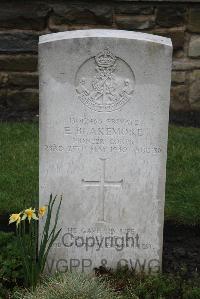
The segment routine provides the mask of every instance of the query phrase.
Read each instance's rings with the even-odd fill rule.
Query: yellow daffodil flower
[[[45,206],[41,207],[40,207],[38,212],[39,216],[43,217],[45,215],[47,207]]]
[[[14,214],[10,215],[9,221],[9,225],[10,224],[14,222],[16,222],[17,228],[18,226],[21,221],[21,212],[17,214]]]
[[[25,220],[27,217],[30,224],[31,219],[38,220],[38,218],[35,213],[35,209],[29,208],[30,209],[26,209],[24,212],[24,216],[23,214],[22,220]]]

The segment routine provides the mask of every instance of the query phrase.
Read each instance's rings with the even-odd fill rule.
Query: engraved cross
[[[87,187],[87,186],[92,187],[100,187],[100,191],[101,209],[101,215],[99,220],[103,222],[105,222],[105,188],[108,187],[122,187],[123,183],[123,179],[122,179],[118,181],[110,181],[106,180],[106,174],[105,176],[106,170],[106,159],[100,158],[102,165],[101,171],[101,175],[100,180],[94,181],[90,181],[83,179],[82,180],[82,184]]]

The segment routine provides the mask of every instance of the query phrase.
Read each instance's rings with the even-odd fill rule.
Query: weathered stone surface
[[[37,56],[35,55],[37,50],[37,40],[34,46],[31,41],[38,33],[34,30],[42,30],[42,32],[54,31],[56,32],[65,30],[94,28],[117,27],[121,29],[135,30],[143,30],[154,34],[172,38],[174,51],[174,58],[173,69],[178,71],[200,69],[199,42],[199,38],[197,34],[200,33],[200,5],[199,0],[186,1],[180,0],[173,1],[157,0],[153,2],[148,0],[119,0],[107,1],[101,0],[93,2],[88,0],[83,1],[79,0],[66,1],[62,0],[55,1],[53,0],[0,0],[0,72],[19,72],[23,71],[28,72],[37,71]],[[1,79],[1,89],[5,86]],[[6,53],[10,53],[15,56],[6,55]],[[15,88],[12,82],[11,88]],[[27,53],[34,53],[32,56]],[[23,54],[19,56],[20,51]],[[193,37],[190,38],[191,32]],[[135,17],[134,22],[132,17]],[[115,16],[117,20],[115,23]]]
[[[151,5],[142,5],[130,3],[117,3],[115,6],[115,13],[120,14],[139,14],[146,15],[153,14],[154,10],[154,7]]]
[[[193,58],[200,57],[200,36],[191,36],[190,42],[189,43],[188,56],[191,57],[195,57]]]
[[[38,60],[37,56],[33,55],[29,55],[25,54],[21,55],[17,54],[18,55],[0,55],[0,71],[36,71],[37,69],[37,60]]]
[[[111,25],[112,23],[112,10],[111,6],[107,3],[95,4],[97,3],[83,3],[71,4],[66,2],[58,3],[54,2],[56,3],[52,4],[53,14],[51,14],[51,22],[55,24],[55,25],[59,25],[68,24],[68,25],[75,24],[98,24]]]
[[[179,70],[177,71],[185,70],[189,70],[196,69],[200,68],[200,60],[189,59],[185,58],[187,59],[183,58],[185,59],[177,59],[173,61],[173,66],[172,64],[173,70]]]
[[[172,74],[172,82],[176,84],[184,83],[186,79],[186,73],[181,71],[177,72],[179,71],[173,71]]]
[[[6,99],[7,91],[8,90],[0,88],[0,106],[1,110],[5,105],[6,103]]]
[[[116,25],[117,23],[118,28],[122,29],[126,29],[131,30],[138,29],[142,30],[143,29],[150,29],[154,27],[155,23],[154,17],[152,16],[146,16],[124,15],[116,15],[115,19]]]
[[[196,110],[200,111],[200,70],[195,70],[191,73],[190,77],[189,94],[189,100],[191,107],[192,110]]]
[[[4,28],[13,29],[13,28],[22,29],[41,30],[45,27],[46,23],[46,17],[50,9],[44,2],[32,1],[21,1],[23,0],[14,1],[10,0],[12,1],[1,1],[0,16],[0,28]]]
[[[8,74],[6,73],[0,73],[0,87],[5,87],[7,85],[8,79]]]
[[[174,60],[179,59],[183,59],[185,57],[184,48],[182,49],[174,49],[173,56],[173,58]]]
[[[101,27],[99,28],[105,27],[102,25],[98,26],[98,25],[91,24],[91,25],[78,24],[74,25],[64,24],[64,23],[60,25],[57,25],[55,24],[53,19],[51,17],[49,20],[49,25],[48,25],[52,33],[56,33],[66,31],[79,30],[83,30],[95,28]]]
[[[10,87],[14,86],[18,86],[19,90],[21,87],[22,89],[26,87],[38,87],[38,74],[36,73],[9,73],[8,76],[8,84]]]
[[[172,86],[171,89],[171,96],[170,107],[172,111],[188,111],[190,108],[187,97],[187,90],[185,85],[178,85],[176,86]]]
[[[165,171],[167,152],[167,141],[172,45],[169,39],[152,35],[120,30],[79,30],[46,35],[40,38],[39,50],[40,66],[40,205],[47,204],[50,193],[64,195],[58,226],[64,228],[48,258],[49,271],[66,269],[73,270],[70,261],[76,259],[77,271],[91,271],[96,267],[103,266],[114,268],[121,265],[134,266],[136,271],[141,271],[140,264],[144,265],[144,271],[158,271],[162,254],[162,234],[163,226]],[[102,245],[98,246],[99,240]]]
[[[7,99],[6,99],[8,107],[11,108],[16,111],[28,111],[37,110],[39,106],[39,97],[38,90],[34,89],[27,89],[25,90],[20,90],[22,91],[16,90],[9,90],[7,94]]]
[[[184,44],[184,33],[185,29],[182,27],[177,27],[179,28],[174,28],[166,29],[162,28],[156,29],[153,31],[153,33],[159,35],[171,38],[172,40],[173,47],[174,49],[178,49],[183,48]]]
[[[2,32],[4,33],[0,33],[0,53],[4,53],[4,52],[8,53],[23,52],[37,52],[37,50],[38,36],[34,34],[30,33],[19,32],[11,33],[6,33]]]
[[[191,7],[189,11],[188,22],[187,28],[192,32],[200,33],[200,6],[196,7],[195,5],[195,7]]]
[[[156,23],[161,26],[167,27],[171,27],[175,26],[182,25],[184,24],[185,16],[185,7],[183,6],[176,6],[172,5],[168,4],[170,5],[162,5],[158,7],[156,17]]]
[[[38,87],[38,75],[37,73],[33,73],[15,72],[9,72],[7,73],[3,72],[1,73],[0,74],[0,87],[5,87],[13,89],[17,87],[19,89],[17,90],[22,89],[30,87]]]

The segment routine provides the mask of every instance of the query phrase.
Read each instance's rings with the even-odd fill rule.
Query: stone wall
[[[5,1],[0,0],[0,116],[2,119],[25,118],[38,114],[38,84],[37,61],[37,44],[39,35],[53,32],[77,29],[100,28],[107,28],[131,30],[144,32],[171,37],[174,49],[173,56],[173,63],[171,97],[171,112],[196,112],[200,113],[200,4],[198,0],[181,2],[183,0],[171,1],[158,1],[126,0],[100,1],[96,0],[92,1],[59,0],[55,1],[13,0]]]

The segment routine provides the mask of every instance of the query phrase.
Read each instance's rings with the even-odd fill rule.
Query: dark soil
[[[0,231],[9,232],[15,232],[15,229],[16,225],[14,224],[8,225],[9,218],[9,214],[2,214],[4,215],[0,215]]]
[[[189,276],[193,275],[196,273],[200,273],[200,226],[194,226],[178,225],[174,223],[165,222],[164,229],[163,257],[163,272],[170,273],[182,273]]]

